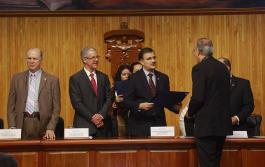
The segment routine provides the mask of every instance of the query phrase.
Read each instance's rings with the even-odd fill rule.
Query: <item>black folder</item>
[[[173,91],[169,91],[167,92],[161,92],[157,93],[156,97],[154,98],[153,103],[158,106],[172,107],[173,106],[179,103],[181,103],[188,94],[190,92],[181,92]]]
[[[127,91],[129,83],[129,81],[127,80],[123,81],[117,81],[114,86],[114,90],[117,94],[118,95],[125,95]]]

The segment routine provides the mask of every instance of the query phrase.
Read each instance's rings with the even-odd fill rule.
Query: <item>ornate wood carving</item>
[[[121,25],[121,29],[119,30],[113,30],[105,33],[104,36],[104,40],[106,44],[106,52],[105,56],[111,63],[111,72],[112,76],[114,75],[117,70],[118,66],[122,64],[130,64],[133,62],[137,61],[138,55],[139,52],[142,47],[142,43],[144,40],[144,33],[138,30],[128,29],[128,26],[126,22],[122,22]]]

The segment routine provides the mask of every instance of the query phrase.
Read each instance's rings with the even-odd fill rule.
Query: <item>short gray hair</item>
[[[199,52],[200,53],[205,56],[207,57],[212,56],[213,52],[213,45],[212,40],[211,40],[207,38],[199,38],[197,41],[197,48]]]
[[[81,58],[81,60],[83,60],[89,52],[93,51],[96,52],[96,49],[92,47],[86,47],[82,49],[80,54]]]

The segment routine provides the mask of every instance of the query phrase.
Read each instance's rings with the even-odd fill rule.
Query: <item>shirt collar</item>
[[[153,76],[155,76],[154,71],[150,72],[148,71],[144,68],[142,68],[146,76],[148,76],[149,73],[153,74]]]
[[[90,77],[90,74],[93,73],[95,77],[96,75],[96,74],[95,70],[91,72],[84,67],[84,70],[89,77]]]
[[[29,76],[35,75],[35,77],[39,77],[41,75],[42,71],[40,68],[38,71],[37,69],[37,71],[33,73],[34,72],[29,71]]]

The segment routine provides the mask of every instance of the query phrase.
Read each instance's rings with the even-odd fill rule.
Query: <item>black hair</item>
[[[121,81],[121,76],[122,72],[124,69],[128,69],[130,72],[130,65],[126,64],[123,64],[119,66],[117,72],[115,74],[114,79],[114,83],[118,81]]]
[[[139,62],[134,62],[130,65],[130,69],[131,73],[133,73],[134,67],[137,65],[141,65],[141,66],[143,65]]]
[[[146,47],[147,48],[142,48],[138,55],[138,60],[142,60],[144,55],[144,54],[149,53],[154,53],[154,50],[152,48]]]

